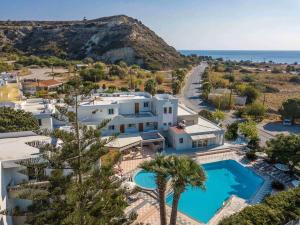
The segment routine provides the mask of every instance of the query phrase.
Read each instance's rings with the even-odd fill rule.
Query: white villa
[[[150,94],[142,92],[135,93],[127,93],[105,94],[95,95],[92,100],[89,99],[81,103],[78,109],[79,119],[83,124],[95,126],[106,120],[110,120],[102,131],[102,136],[110,136],[115,134],[119,134],[118,139],[109,144],[109,147],[123,150],[138,145],[149,145],[156,148],[157,150],[161,150],[165,148],[165,144],[169,147],[179,150],[192,149],[199,150],[217,146],[224,144],[224,131],[215,124],[201,117],[195,112],[178,103],[178,99],[171,95],[167,94],[159,94],[152,96]]]
[[[6,211],[10,212],[14,208],[18,206],[21,210],[26,210],[26,207],[31,204],[31,200],[22,199],[18,198],[16,193],[18,190],[17,185],[25,181],[31,180],[28,176],[21,172],[25,169],[23,165],[17,164],[21,161],[31,159],[38,157],[39,150],[36,146],[38,142],[51,142],[49,137],[37,135],[30,131],[25,132],[20,132],[4,133],[0,134],[0,202],[0,211]],[[21,218],[19,218],[0,214],[0,225],[8,225],[17,224],[17,220]]]

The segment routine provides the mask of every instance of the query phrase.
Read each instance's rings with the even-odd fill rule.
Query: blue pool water
[[[204,191],[200,189],[188,187],[186,191],[181,196],[178,207],[179,211],[201,222],[206,223],[210,220],[227,199],[232,195],[238,196],[247,200],[251,198],[263,183],[263,179],[250,170],[233,160],[226,160],[202,165],[207,174],[207,180],[205,184],[206,190]],[[137,179],[134,180],[141,186],[146,185],[149,187],[155,187],[155,178],[154,174],[148,174],[144,171],[137,175]],[[173,196],[169,195],[166,200],[168,205],[172,205]],[[145,183],[138,183],[138,182],[142,180]],[[141,179],[142,175],[146,178]],[[150,179],[154,179],[151,182]]]
[[[156,189],[155,176],[155,174],[150,172],[147,172],[143,170],[140,170],[134,177],[134,182],[139,186],[146,189]]]

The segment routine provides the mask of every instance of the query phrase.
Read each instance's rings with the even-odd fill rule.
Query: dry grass
[[[7,84],[7,85],[0,87],[0,100],[1,102],[8,101],[19,101],[20,99],[20,92],[17,84]]]
[[[235,77],[236,82],[240,82],[244,83],[243,78],[247,76],[253,78],[255,83],[260,84],[267,85],[279,89],[279,93],[266,93],[265,101],[265,105],[269,108],[275,110],[279,109],[283,102],[291,98],[300,98],[300,85],[289,82],[289,80],[295,75],[280,73],[276,74],[269,72],[255,72],[247,74],[243,74],[236,70],[233,73]],[[214,79],[219,79],[223,80],[223,75],[224,77],[225,72],[211,72],[211,77]],[[259,97],[258,101],[263,102],[264,98],[263,94]]]

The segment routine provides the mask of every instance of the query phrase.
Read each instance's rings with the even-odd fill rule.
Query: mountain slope
[[[27,54],[42,55],[52,55],[74,59],[81,59],[89,57],[107,62],[112,63],[122,60],[130,64],[138,64],[145,68],[162,69],[170,68],[178,66],[183,63],[183,59],[177,51],[138,20],[122,15],[118,16],[106,17],[93,20],[71,21],[0,21],[0,46],[11,46]]]

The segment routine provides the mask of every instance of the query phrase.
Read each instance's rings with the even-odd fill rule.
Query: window
[[[153,126],[153,123],[151,122],[146,122],[146,126],[149,127],[149,126]]]
[[[110,115],[114,114],[114,110],[115,109],[111,108],[109,109],[108,110],[108,114]]]
[[[167,126],[167,123],[163,123],[164,126]]]
[[[179,143],[183,143],[183,138],[179,138]]]
[[[113,125],[111,125],[107,128],[110,130],[114,130],[115,128],[115,126]]]
[[[197,148],[197,143],[198,142],[194,141],[192,143],[192,148]]]
[[[134,124],[128,124],[128,128],[135,128],[137,126]]]
[[[167,124],[170,126],[173,124],[170,122]]]
[[[172,107],[169,107],[169,114],[173,113],[172,112]]]
[[[144,102],[144,107],[147,108],[149,107],[149,102]]]
[[[167,114],[167,107],[164,107],[164,114]]]
[[[40,119],[38,119],[38,125],[41,126],[42,124],[42,120]]]

